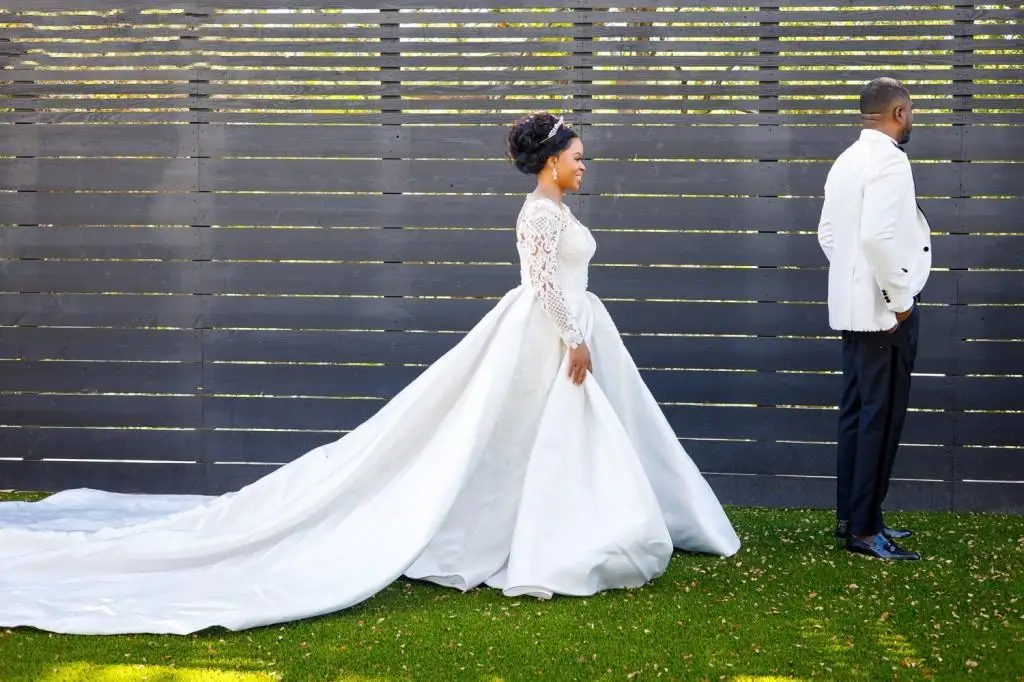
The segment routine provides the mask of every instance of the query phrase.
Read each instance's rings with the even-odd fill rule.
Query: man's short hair
[[[894,79],[886,77],[881,77],[871,81],[862,89],[860,97],[860,113],[865,114],[880,114],[885,112],[898,101],[910,101],[910,95],[903,85]]]

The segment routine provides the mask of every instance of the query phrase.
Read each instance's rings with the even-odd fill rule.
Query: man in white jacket
[[[829,262],[828,305],[830,328],[842,332],[843,387],[839,416],[837,464],[837,537],[845,541],[847,550],[886,559],[920,559],[920,555],[897,546],[894,540],[911,536],[911,531],[888,528],[883,521],[882,510],[908,406],[911,376],[916,354],[921,313],[917,305],[931,268],[930,228],[918,206],[911,166],[901,146],[909,140],[912,124],[912,101],[904,86],[891,78],[879,78],[864,86],[859,104],[864,127],[858,139],[837,158],[827,177],[818,234],[819,243]]]

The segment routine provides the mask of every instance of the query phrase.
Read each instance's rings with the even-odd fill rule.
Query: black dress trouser
[[[885,499],[908,407],[912,373],[917,351],[921,310],[915,305],[912,314],[893,332],[842,332],[843,387],[838,422],[837,484],[837,517],[850,521],[850,534],[865,536],[877,534],[883,530],[882,504]]]

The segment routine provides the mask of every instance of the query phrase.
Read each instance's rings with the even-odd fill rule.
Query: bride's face
[[[569,146],[558,155],[555,162],[557,169],[557,182],[561,189],[567,191],[578,191],[581,187],[583,176],[586,170],[584,162],[584,147],[580,137],[572,138]]]

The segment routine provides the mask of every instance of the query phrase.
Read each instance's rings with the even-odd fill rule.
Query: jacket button
[[[930,250],[930,248],[926,246],[923,250],[925,251],[923,252],[929,252]]]

